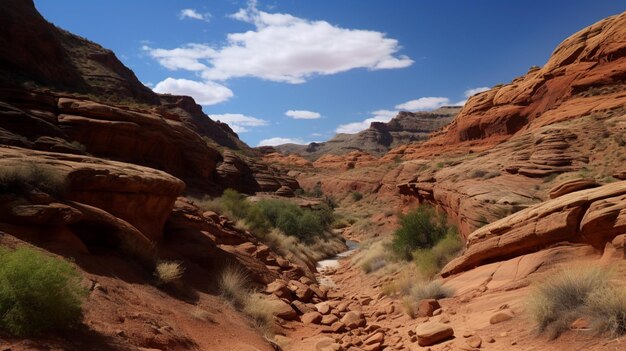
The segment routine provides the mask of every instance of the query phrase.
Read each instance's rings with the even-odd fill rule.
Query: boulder
[[[349,311],[341,318],[341,322],[345,324],[347,328],[352,329],[354,329],[360,327],[365,327],[366,323],[367,323],[364,314],[361,312],[353,311]]]
[[[512,312],[508,310],[503,310],[497,312],[491,316],[489,320],[491,325],[492,324],[496,324],[512,319],[514,316]]]
[[[418,344],[421,346],[430,346],[446,340],[454,336],[454,332],[452,328],[448,325],[434,322],[426,322],[416,327],[415,331],[417,338]]]
[[[441,307],[437,300],[435,299],[424,299],[419,302],[417,308],[417,316],[420,317],[429,317],[433,316],[434,311],[441,308]]]
[[[306,324],[318,324],[320,323],[322,319],[322,315],[318,312],[306,312],[308,313],[304,313],[301,317],[301,321]]]

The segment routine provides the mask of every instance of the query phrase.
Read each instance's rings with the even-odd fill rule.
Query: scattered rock
[[[327,315],[323,316],[320,323],[324,325],[331,325],[339,321],[339,319],[337,316],[330,314],[331,315]]]
[[[434,311],[441,308],[441,307],[437,300],[433,299],[424,299],[419,302],[417,309],[417,316],[420,317],[428,317],[433,316]]]
[[[468,345],[473,348],[480,348],[482,344],[482,340],[480,336],[477,335],[473,335],[475,336],[472,336],[466,340]]]
[[[438,343],[452,337],[454,334],[453,328],[448,325],[434,322],[428,322],[418,326],[415,330],[417,337],[418,344],[421,346],[430,346]]]
[[[353,311],[349,311],[342,317],[341,321],[345,324],[347,328],[354,329],[360,327],[365,327],[366,325],[366,321],[364,316],[362,312]]]
[[[301,321],[306,324],[318,324],[320,323],[322,319],[322,315],[318,312],[307,312],[301,316]]]
[[[512,312],[508,310],[503,310],[498,312],[497,312],[490,317],[490,324],[496,324],[512,319],[514,316]]]

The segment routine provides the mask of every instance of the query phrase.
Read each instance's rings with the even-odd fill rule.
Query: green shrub
[[[250,213],[259,212],[253,216],[257,218],[251,223],[257,223],[262,222],[261,216],[266,220],[263,228],[277,228],[287,235],[296,237],[305,242],[312,242],[314,238],[322,235],[327,227],[334,221],[333,210],[324,204],[319,205],[311,209],[304,209],[292,203],[285,200],[262,200],[252,206]]]
[[[272,226],[259,206],[252,206],[248,211],[246,216],[245,221],[249,229],[258,235],[262,237],[266,235],[270,231]]]
[[[245,199],[243,195],[232,189],[226,189],[220,198],[220,202],[226,213],[231,216],[235,219],[243,219],[247,216],[250,205]]]
[[[357,191],[353,191],[351,194],[353,201],[357,202],[361,200],[363,197],[363,195],[359,192]]]
[[[37,164],[31,163],[20,167],[4,168],[0,170],[0,195],[23,195],[34,190],[38,190],[56,196],[62,197],[66,191],[66,183],[65,179],[62,175],[57,173],[51,168],[47,168]]]
[[[451,227],[445,237],[438,242],[431,249],[419,249],[413,252],[412,257],[422,275],[428,278],[430,278],[437,274],[449,261],[456,257],[463,247],[463,243],[455,228]]]
[[[305,196],[306,193],[305,192],[302,188],[299,188],[294,191],[294,195],[298,197],[303,196]]]
[[[410,260],[414,251],[420,249],[432,248],[437,242],[445,237],[449,229],[445,216],[437,214],[433,208],[422,205],[411,211],[405,215],[400,216],[400,226],[394,233],[394,237],[392,243],[392,247],[396,254],[406,260]]]
[[[86,290],[81,286],[79,273],[66,261],[49,256],[28,248],[19,248],[13,251],[0,248],[0,328],[18,336],[26,336],[35,335],[48,330],[65,328],[80,321],[82,314],[82,301],[86,294]]]

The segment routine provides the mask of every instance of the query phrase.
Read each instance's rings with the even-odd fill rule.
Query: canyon
[[[527,314],[526,299],[538,281],[551,279],[560,267],[598,265],[613,271],[618,286],[626,283],[626,13],[612,16],[579,31],[560,44],[543,67],[533,67],[523,76],[470,97],[464,107],[445,107],[429,112],[401,112],[388,123],[375,122],[362,133],[338,136],[324,143],[251,148],[227,124],[211,119],[191,97],[157,94],[145,86],[111,51],[50,24],[37,11],[32,0],[5,0],[0,6],[0,73],[0,170],[5,174],[41,179],[37,186],[0,192],[0,245],[8,248],[29,247],[74,264],[87,291],[81,323],[72,330],[52,331],[31,339],[0,332],[0,348],[8,350],[204,350],[555,350],[559,349],[620,350],[624,339],[594,335],[586,325],[573,325],[555,341],[538,334]],[[386,290],[406,279],[403,269],[365,272],[359,261],[374,244],[392,238],[402,217],[420,204],[431,206],[456,227],[464,248],[438,272],[434,280],[452,293],[446,297],[420,300],[416,315],[407,312],[401,295]],[[315,266],[319,258],[286,251],[229,214],[204,205],[228,189],[234,189],[249,202],[290,201],[303,209],[315,209],[329,201],[346,223],[326,229],[336,245],[324,257],[338,255],[329,266]],[[262,328],[221,292],[220,274],[233,267],[249,278],[249,289],[272,305],[270,327]],[[159,285],[153,273],[157,261],[176,262],[186,268],[177,286]]]

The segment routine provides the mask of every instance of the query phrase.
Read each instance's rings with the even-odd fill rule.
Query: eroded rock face
[[[148,168],[76,155],[63,155],[4,146],[0,146],[0,168],[18,170],[30,167],[37,167],[54,176],[66,179],[68,190],[67,199],[98,208],[129,223],[151,240],[158,240],[162,235],[163,226],[168,214],[172,209],[176,198],[184,189],[184,182],[166,173]]]
[[[442,271],[443,276],[458,273],[480,265],[537,251],[543,248],[562,241],[587,243],[601,249],[616,236],[626,232],[626,181],[619,181],[596,188],[574,192],[533,206],[476,230],[467,239],[467,247],[462,256],[451,261]]]
[[[424,144],[405,147],[398,152],[409,158],[462,149],[485,149],[495,145],[521,131],[530,130],[602,111],[623,107],[626,102],[626,96],[623,81],[626,70],[626,14],[620,14],[600,21],[574,34],[559,45],[543,68],[531,68],[526,75],[515,79],[509,84],[497,86],[488,91],[476,95],[470,98],[463,109],[451,124]]]
[[[457,106],[445,106],[430,112],[410,112],[404,111],[400,112],[388,122],[372,122],[369,128],[354,134],[338,134],[326,142],[315,142],[308,145],[287,144],[274,147],[274,149],[286,154],[295,154],[316,160],[325,155],[344,155],[356,151],[378,156],[382,155],[392,148],[412,142],[426,140],[431,133],[440,129],[450,123],[459,112],[461,108]]]

